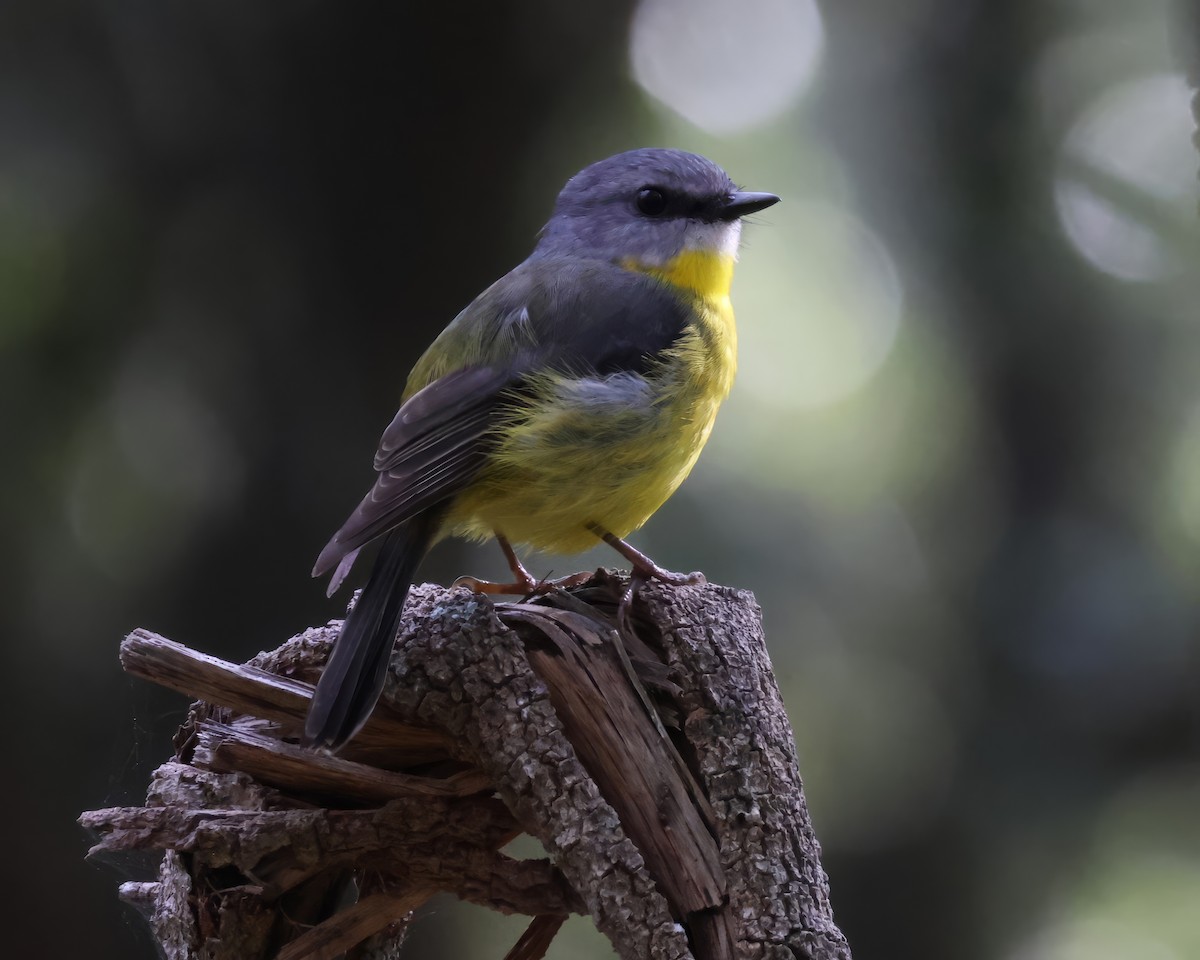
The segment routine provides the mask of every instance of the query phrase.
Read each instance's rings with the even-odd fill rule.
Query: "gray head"
[[[619,261],[630,260],[649,267],[665,265],[684,250],[707,250],[735,256],[740,233],[740,218],[779,201],[773,194],[742,192],[719,166],[704,157],[673,149],[645,148],[618,154],[588,166],[569,180],[557,198],[554,213],[543,229],[534,256],[569,255]]]

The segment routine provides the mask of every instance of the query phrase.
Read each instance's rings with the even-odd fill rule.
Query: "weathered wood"
[[[253,731],[211,721],[198,724],[198,737],[194,758],[197,765],[219,772],[243,771],[265,785],[337,797],[343,803],[352,798],[375,802],[401,797],[423,796],[436,797],[462,797],[488,789],[489,780],[473,767],[445,777],[425,777],[385,770],[324,753],[318,753]]]
[[[392,923],[406,918],[435,894],[437,889],[413,889],[397,894],[373,894],[340,911],[328,920],[302,934],[285,946],[278,954],[278,960],[333,960]]]
[[[791,734],[767,658],[757,609],[750,595],[714,586],[644,586],[635,610],[636,634],[625,637],[632,674],[613,643],[613,610],[626,581],[601,574],[583,589],[531,603],[497,604],[461,589],[413,588],[378,714],[338,757],[291,745],[337,625],[310,630],[241,668],[207,657],[140,630],[122,648],[128,669],[178,689],[204,692],[177,742],[180,756],[157,771],[145,806],[86,813],[81,822],[102,835],[93,850],[168,849],[159,884],[127,885],[122,894],[149,915],[168,959],[332,956],[351,948],[356,958],[396,957],[411,908],[443,889],[495,909],[537,917],[509,956],[530,960],[543,955],[563,915],[588,912],[625,960],[789,956],[846,960],[851,956],[830,912],[827,884],[803,796]],[[540,840],[551,860],[513,861],[499,849],[522,829]],[[359,904],[339,911],[338,898],[356,875],[362,883]]]
[[[828,880],[820,864],[820,850],[804,796],[794,738],[767,652],[760,611],[751,594],[723,587],[666,589],[653,584],[642,593],[644,627],[680,682],[684,735],[716,815],[718,839],[730,897],[711,925],[698,927],[701,936],[725,937],[712,931],[713,925],[733,928],[737,956],[767,956],[782,944],[796,956],[818,958],[850,958],[850,949],[833,919]]]
[[[225,707],[240,715],[279,722],[281,734],[295,737],[302,728],[321,660],[320,653],[328,647],[328,627],[310,630],[289,641],[290,646],[307,652],[307,657],[294,658],[289,665],[295,672],[306,675],[309,682],[300,682],[283,672],[266,668],[277,661],[277,652],[261,655],[246,665],[234,664],[196,651],[140,627],[129,634],[119,650],[124,671],[204,702],[211,707]],[[448,746],[442,733],[428,727],[401,723],[385,709],[376,711],[356,737],[354,748],[345,755],[358,759],[382,753],[394,764],[415,764],[447,755]]]
[[[541,915],[534,918],[515,945],[505,956],[504,960],[542,960],[566,917]]]
[[[532,668],[546,682],[551,700],[569,741],[642,855],[676,915],[682,916],[719,907],[725,895],[725,879],[713,833],[715,827],[691,798],[690,792],[674,761],[675,746],[660,736],[646,714],[638,693],[628,684],[614,648],[617,636],[599,637],[594,622],[570,613],[547,618],[545,608],[516,604],[503,610],[505,620],[516,616],[542,634],[552,646],[530,643],[526,651]],[[620,731],[621,737],[611,737],[611,731]]]
[[[579,758],[555,710],[546,683],[530,666],[525,641],[502,620],[503,606],[462,590],[441,591],[424,587],[413,590],[384,697],[399,716],[409,723],[436,719],[493,780],[497,790],[523,828],[538,839],[586,905],[587,912],[624,957],[688,958],[687,931],[679,922],[617,814]],[[625,731],[608,730],[605,738],[619,744]],[[602,620],[597,632],[609,627]]]

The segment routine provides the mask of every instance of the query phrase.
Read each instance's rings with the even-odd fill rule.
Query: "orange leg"
[[[588,523],[588,528],[605,542],[612,547],[632,564],[634,573],[640,579],[656,579],[672,585],[689,585],[707,582],[702,573],[682,574],[671,572],[657,565],[654,561],[631,545],[595,523]]]
[[[633,634],[632,609],[634,600],[640,585],[651,578],[676,586],[691,585],[707,582],[702,573],[682,574],[671,572],[661,567],[639,550],[592,521],[587,527],[632,564],[632,569],[629,584],[619,601],[617,615],[618,625],[620,633]]]
[[[582,584],[592,577],[592,572],[582,572],[555,580],[537,580],[526,570],[509,542],[503,535],[496,533],[496,539],[502,550],[514,577],[514,581],[510,583],[498,583],[465,576],[457,579],[453,585],[466,587],[477,593],[494,594],[513,594],[525,596],[539,595],[557,588],[568,588]]]

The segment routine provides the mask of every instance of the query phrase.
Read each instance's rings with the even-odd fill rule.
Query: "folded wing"
[[[375,460],[378,478],[370,491],[322,551],[312,573],[317,577],[339,567],[330,589],[335,589],[350,568],[341,562],[377,536],[461,491],[473,479],[487,457],[487,436],[493,424],[500,396],[513,380],[512,372],[477,366],[450,373],[408,398],[384,433]]]
[[[689,319],[689,307],[657,280],[597,260],[528,260],[484,293],[451,323],[413,370],[407,398],[382,437],[374,462],[379,475],[372,489],[322,551],[312,572],[315,577],[334,571],[329,590],[335,591],[365,544],[467,488],[487,460],[494,431],[529,375],[555,371],[586,379],[602,379],[616,375],[648,376],[658,358],[680,337]],[[444,372],[446,359],[453,357],[455,369]]]

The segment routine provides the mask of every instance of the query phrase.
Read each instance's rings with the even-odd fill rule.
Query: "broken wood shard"
[[[203,721],[198,726],[195,760],[200,766],[219,772],[243,771],[265,785],[313,794],[356,798],[378,802],[400,797],[462,797],[488,790],[489,781],[479,770],[469,768],[442,778],[426,777],[385,770],[322,752],[316,752],[260,733],[212,721]]]
[[[601,572],[585,586],[530,603],[497,604],[461,589],[413,588],[380,707],[362,731],[336,756],[296,745],[312,688],[337,629],[314,628],[243,665],[227,663],[139,629],[121,647],[126,670],[197,698],[177,741],[178,756],[157,770],[145,806],[91,811],[80,822],[99,836],[91,853],[136,849],[166,850],[158,882],[123,885],[122,896],[148,918],[168,960],[396,955],[413,911],[441,890],[493,909],[531,915],[530,927],[508,954],[512,960],[538,960],[568,913],[587,912],[623,958],[731,958],[789,954],[823,960],[849,960],[849,949],[835,924],[799,777],[791,734],[767,659],[757,607],[750,595],[707,584],[683,587],[647,584],[636,607],[637,635],[626,637],[627,659],[614,644],[613,611],[626,581]],[[550,859],[513,860],[500,849],[522,831],[537,837]]]

